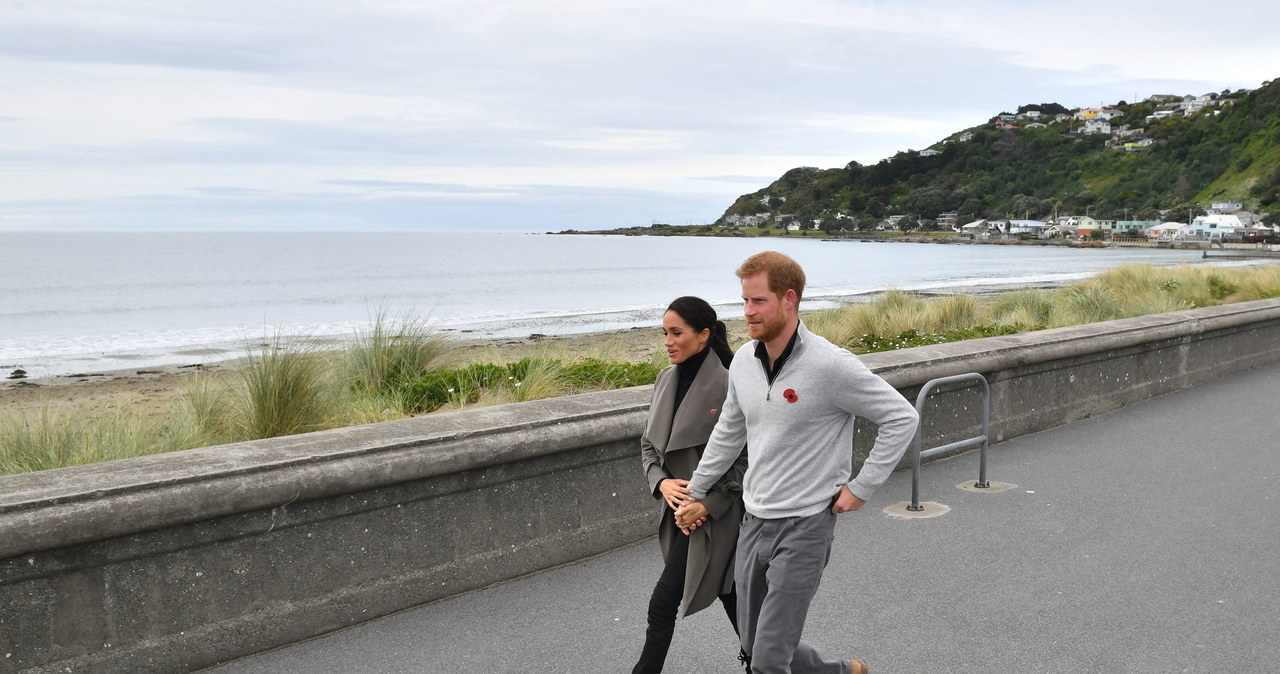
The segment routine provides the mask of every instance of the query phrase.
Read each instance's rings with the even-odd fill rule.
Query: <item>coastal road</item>
[[[840,515],[832,558],[806,625],[806,640],[834,655],[866,658],[875,674],[981,672],[1034,673],[1261,673],[1280,669],[1280,367],[1271,365],[1070,425],[994,445],[989,450],[989,479],[1017,485],[1000,493],[976,493],[955,487],[976,478],[979,459],[975,451],[923,466],[920,498],[948,505],[951,512],[931,519],[905,519],[886,514],[885,508],[910,498],[910,471],[897,471],[862,511]],[[367,673],[484,672],[629,672],[642,642],[647,596],[661,568],[657,542],[652,539],[595,558],[436,603],[215,668],[219,674],[267,674],[303,671]],[[679,622],[666,670],[678,672],[737,672],[735,637],[718,605]]]

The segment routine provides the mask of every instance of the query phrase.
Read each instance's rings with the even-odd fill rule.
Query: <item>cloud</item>
[[[171,2],[66,0],[58,3],[12,3],[0,9],[0,124],[0,227],[72,228],[190,223],[241,228],[295,226],[485,226],[544,228],[553,221],[619,226],[663,221],[713,221],[739,194],[761,188],[791,167],[873,163],[904,149],[918,149],[1024,103],[1058,102],[1073,108],[1163,93],[1197,93],[1258,86],[1280,60],[1280,48],[1265,40],[1225,39],[1211,28],[1223,16],[1246,16],[1254,26],[1280,20],[1280,8],[1233,0],[1213,4],[1144,0],[1108,8],[1104,19],[1067,2],[803,0],[783,5],[761,0],[546,2],[424,0]]]

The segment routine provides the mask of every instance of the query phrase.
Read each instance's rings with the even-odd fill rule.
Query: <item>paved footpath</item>
[[[1244,674],[1280,671],[1280,367],[1272,365],[1100,416],[990,447],[988,478],[1017,485],[1001,493],[975,493],[955,488],[978,475],[976,451],[923,466],[920,499],[946,504],[952,511],[932,519],[892,518],[884,509],[910,498],[911,471],[897,471],[862,511],[839,516],[834,552],[805,629],[806,639],[829,653],[867,659],[874,674],[1119,672]],[[215,668],[219,674],[330,671],[357,673],[498,672],[628,672],[640,649],[648,594],[660,570],[658,543],[654,539],[595,558],[436,603]],[[679,622],[666,670],[684,673],[736,672],[737,645],[718,605]]]

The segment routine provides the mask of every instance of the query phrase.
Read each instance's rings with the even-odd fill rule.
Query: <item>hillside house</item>
[[[1087,121],[1097,119],[1108,120],[1124,115],[1121,111],[1112,109],[1096,108],[1085,108],[1075,113],[1074,119]]]
[[[1111,125],[1108,118],[1096,117],[1084,120],[1083,133],[1087,135],[1094,134],[1111,134]]]

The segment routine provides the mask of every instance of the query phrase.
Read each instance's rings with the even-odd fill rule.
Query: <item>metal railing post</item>
[[[919,501],[919,477],[922,458],[976,444],[980,444],[980,467],[978,480],[974,486],[978,488],[990,488],[986,475],[989,426],[990,389],[987,380],[980,373],[968,373],[933,379],[925,384],[918,395],[915,407],[921,418],[913,442],[912,499],[906,510],[917,512],[924,510]],[[923,405],[928,396],[936,387],[946,384],[974,380],[981,382],[983,389],[982,418],[982,431],[981,435],[935,447],[922,451],[923,435]]]

